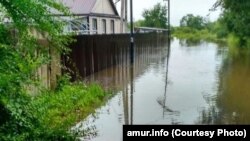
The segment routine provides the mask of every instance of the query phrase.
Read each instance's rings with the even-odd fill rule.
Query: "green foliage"
[[[222,6],[224,10],[223,13],[223,22],[226,26],[228,31],[234,34],[240,38],[240,46],[242,46],[246,45],[250,37],[250,23],[249,25],[250,17],[250,1],[246,0],[218,0],[216,4],[215,3],[215,8],[218,6]]]
[[[173,36],[178,38],[181,39],[185,39],[193,41],[197,41],[201,40],[212,41],[219,42],[219,40],[216,36],[216,35],[207,30],[208,29],[199,30],[188,27],[177,27],[173,30],[174,32],[172,34]]]
[[[2,23],[2,27],[6,28],[10,28],[14,33],[15,38],[18,38],[18,44],[15,44],[15,46],[18,46],[21,50],[26,52],[31,51],[33,54],[33,48],[45,49],[35,42],[37,39],[29,32],[33,29],[43,34],[45,39],[50,43],[50,45],[59,50],[65,49],[65,44],[69,41],[67,37],[59,36],[62,31],[64,23],[58,19],[55,19],[55,17],[51,16],[51,9],[58,11],[65,14],[65,15],[69,15],[67,10],[60,4],[53,0],[44,0],[40,1],[34,0],[21,0],[23,1],[15,0],[7,1],[3,0],[5,1],[0,1],[0,9],[3,16],[1,23]],[[8,18],[12,22],[9,24],[3,24],[4,18]]]
[[[221,6],[223,8],[223,12],[220,17],[217,21],[212,23],[210,22],[205,21],[203,17],[198,16],[194,16],[191,14],[189,14],[183,17],[180,24],[182,28],[175,28],[174,35],[175,36],[180,38],[205,39],[211,39],[214,41],[219,41],[217,40],[225,41],[227,42],[229,46],[246,47],[250,47],[250,23],[249,25],[250,17],[250,1],[244,0],[217,0],[217,1],[214,6],[214,11],[217,7]],[[201,30],[200,34],[199,32],[198,34],[197,30]],[[207,32],[203,32],[207,30],[208,32],[210,34],[206,34]],[[188,27],[190,28],[185,28]]]
[[[67,74],[66,74],[62,76],[57,80],[57,85],[55,89],[57,91],[58,91],[62,90],[64,86],[69,85],[70,85],[70,81],[71,77]]]
[[[227,28],[223,23],[220,18],[219,20],[215,22],[212,29],[211,28],[211,32],[215,33],[216,34],[218,38],[227,38],[227,37],[229,33],[228,29]]]
[[[94,112],[95,108],[99,107],[103,102],[105,97],[107,96],[104,90],[100,86],[95,84],[87,85],[80,83],[75,84],[69,84],[65,85],[58,91],[45,91],[44,94],[38,96],[33,100],[31,104],[33,108],[33,112],[37,118],[39,117],[40,122],[50,128],[61,129],[68,129],[84,118],[91,113]]]
[[[140,26],[151,27],[163,28],[167,28],[167,20],[168,22],[167,15],[167,7],[165,6],[163,6],[159,3],[155,5],[152,9],[148,9],[144,10],[142,15],[144,18],[144,20],[142,21],[140,21]]]
[[[59,51],[65,51],[65,46],[69,41],[69,37],[63,36],[60,35],[63,27],[63,22],[54,18],[50,12],[53,9],[65,14],[68,14],[67,9],[53,0],[43,0],[39,1],[35,0],[0,0],[0,9],[1,13],[0,20],[0,93],[0,110],[1,114],[0,123],[0,140],[71,140],[74,138],[64,129],[50,130],[39,121],[39,117],[36,117],[33,112],[33,108],[30,104],[32,97],[27,94],[27,87],[36,81],[35,72],[42,64],[48,63],[49,57],[48,53],[50,47],[54,47]],[[50,43],[48,47],[39,43],[37,37],[29,31],[35,30],[44,35],[44,40]],[[5,20],[7,17],[11,22],[6,24]]]
[[[139,20],[135,22],[134,23],[135,28],[136,27],[140,27],[145,26],[144,21],[145,20]]]
[[[11,39],[10,41],[11,37],[8,30],[7,30],[3,24],[0,24],[0,43],[3,43],[9,45],[11,44]]]
[[[1,93],[0,98],[1,121],[0,132],[1,135],[0,140],[23,140],[33,138],[30,136],[36,136],[34,132],[38,124],[36,120],[32,115],[29,110],[30,107],[26,105],[29,103],[30,99],[25,93],[23,86],[24,82],[26,84],[29,77],[30,68],[30,64],[25,59],[21,58],[15,50],[6,47],[0,46],[1,57],[0,78],[0,89]]]
[[[204,18],[200,16],[195,16],[192,14],[187,14],[186,16],[182,17],[181,21],[180,22],[180,26],[183,27],[188,27],[200,30],[205,28],[206,24],[206,22]]]
[[[206,21],[205,18],[198,16],[193,16],[192,14],[188,14],[181,19],[180,23],[180,27],[175,27],[173,31],[173,36],[174,36],[181,39],[186,39],[194,41],[203,40],[217,42],[225,42],[226,39],[229,33],[229,32],[226,27],[223,23],[223,19],[221,18],[220,18],[215,22]]]

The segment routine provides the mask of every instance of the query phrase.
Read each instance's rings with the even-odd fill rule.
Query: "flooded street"
[[[171,43],[170,48],[167,42],[160,44],[153,44],[146,47],[136,49],[135,63],[131,66],[126,59],[118,65],[111,67],[95,73],[87,78],[86,81],[95,82],[100,84],[114,93],[114,96],[102,107],[96,110],[96,113],[90,116],[85,120],[78,124],[79,129],[90,129],[92,133],[84,139],[96,141],[117,141],[122,140],[122,125],[127,124],[160,124],[164,125],[171,124],[250,124],[250,113],[248,109],[250,105],[248,101],[250,97],[250,71],[249,54],[242,58],[236,57],[241,53],[228,53],[228,48],[220,46],[214,43],[203,42],[193,43],[173,39]]]

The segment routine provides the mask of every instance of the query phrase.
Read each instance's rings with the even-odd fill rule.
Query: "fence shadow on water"
[[[62,56],[63,63],[70,72],[71,75],[74,80],[79,78],[84,78],[89,75],[113,66],[120,65],[129,65],[130,61],[129,55],[129,51],[130,39],[129,34],[121,34],[117,35],[94,35],[88,36],[90,35],[75,36],[76,42],[72,43],[70,47],[72,51],[66,56]],[[145,34],[135,34],[135,64],[140,65],[144,59],[145,62],[147,54],[154,54],[161,53],[156,48],[166,45],[167,41],[167,34],[151,33]]]

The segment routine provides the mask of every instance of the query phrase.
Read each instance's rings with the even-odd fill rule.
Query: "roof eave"
[[[113,1],[111,0],[108,1],[110,2],[113,9],[116,15],[119,16],[119,14],[117,10]]]

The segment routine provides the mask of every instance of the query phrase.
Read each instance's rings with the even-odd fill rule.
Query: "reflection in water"
[[[80,122],[84,125],[83,129],[90,127],[95,127],[98,135],[90,140],[97,141],[107,140],[110,141],[117,141],[122,140],[122,125],[127,124],[222,124],[250,124],[249,100],[250,96],[249,92],[250,74],[250,53],[237,53],[233,55],[228,55],[228,49],[213,43],[203,42],[198,43],[192,47],[184,44],[180,44],[180,41],[175,39],[171,43],[171,48],[166,41],[162,38],[155,38],[149,42],[143,41],[137,41],[135,49],[135,61],[133,65],[130,65],[127,55],[117,56],[123,62],[98,72],[86,78],[86,81],[96,82],[115,93],[114,97],[109,100],[105,105],[96,111],[96,114],[89,116],[86,121]]]
[[[164,93],[163,97],[158,97],[157,99],[157,103],[162,107],[163,113],[163,118],[165,117],[165,113],[169,113],[178,115],[180,113],[177,111],[175,111],[171,109],[166,105],[167,95],[167,87],[169,82],[168,81],[168,74],[169,66],[170,50],[171,50],[170,46],[170,42],[168,42],[167,54],[166,63],[166,69],[165,84]]]
[[[130,80],[130,112],[131,110],[130,117],[130,125],[133,125],[133,99],[134,85],[134,66],[133,65],[135,64],[131,64],[130,69],[130,77],[131,75]],[[124,108],[128,108],[129,107],[124,107]],[[125,104],[123,105],[125,106]]]
[[[190,40],[185,39],[181,39],[180,38],[179,43],[181,46],[190,47],[195,47],[199,46],[202,42],[201,40],[193,39],[188,39]]]
[[[219,73],[219,77],[220,81],[217,95],[213,98],[210,98],[210,102],[211,106],[207,109],[203,109],[200,119],[199,123],[210,124],[250,124],[250,113],[249,109],[250,105],[249,101],[250,95],[250,86],[249,88],[250,80],[250,57],[249,50],[245,50],[239,49],[242,51],[234,50],[238,52],[232,55],[228,55],[226,59],[224,60],[223,64]]]
[[[79,130],[84,130],[94,126],[97,128],[97,136],[92,136],[93,140],[120,140],[122,136],[120,132],[115,135],[113,131],[120,131],[123,124],[134,124],[134,106],[134,96],[137,90],[135,85],[137,79],[141,77],[151,69],[151,67],[156,67],[160,64],[164,64],[168,51],[167,37],[163,36],[150,36],[150,40],[146,39],[136,39],[135,50],[135,59],[133,64],[130,64],[128,55],[128,51],[124,51],[121,55],[115,56],[119,60],[119,64],[100,71],[90,76],[85,78],[85,82],[95,82],[101,84],[105,88],[114,92],[115,96],[111,100],[107,102],[107,105],[97,111],[95,115],[90,116],[87,121],[83,122],[79,123],[77,126]],[[84,123],[85,126],[81,128],[79,126]],[[94,134],[90,134],[87,139]],[[103,139],[103,134],[106,137]],[[107,116],[103,118],[104,114]]]

